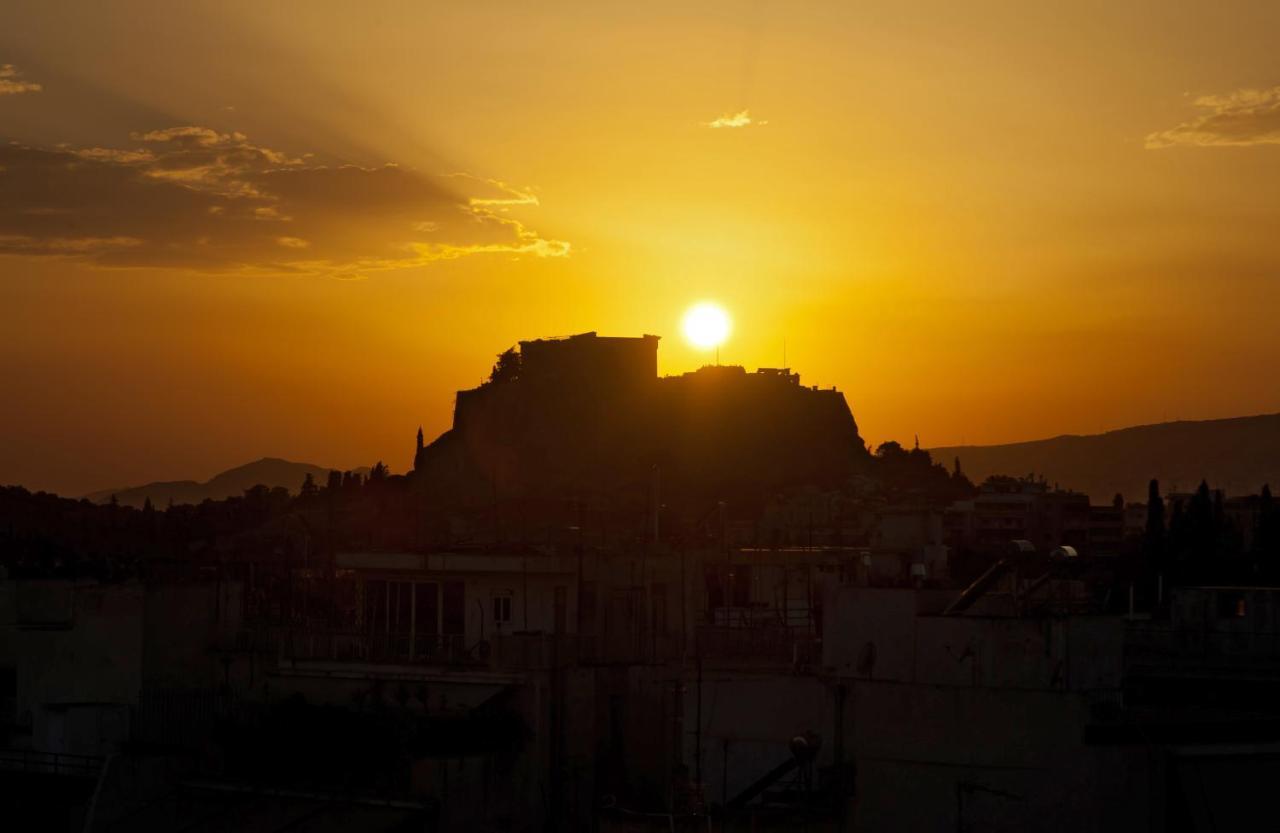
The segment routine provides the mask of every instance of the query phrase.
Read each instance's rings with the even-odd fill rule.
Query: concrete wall
[[[142,677],[143,587],[136,583],[101,585],[66,581],[54,588],[51,582],[37,582],[31,589],[39,599],[64,597],[70,600],[71,619],[63,625],[43,627],[18,627],[9,632],[10,654],[17,670],[16,710],[18,726],[31,727],[31,744],[35,749],[99,754],[106,747],[128,735],[127,707],[137,705]],[[12,582],[19,609],[23,608],[26,582]]]
[[[1149,805],[1145,760],[1130,760],[1132,754],[1117,748],[1093,748],[1082,745],[1082,730],[1090,718],[1087,698],[1073,693],[854,681],[850,683],[847,747],[857,766],[854,830],[1140,830]]]
[[[229,672],[210,648],[216,645],[230,645],[242,626],[243,610],[243,584],[223,581],[148,586],[145,601],[144,661],[144,684],[149,687],[166,688],[213,688],[229,681]]]
[[[917,602],[915,591],[906,589],[885,589],[842,586],[830,589],[824,607],[823,666],[843,676],[870,676],[876,679],[910,680],[913,674]]]
[[[789,740],[806,730],[819,734],[823,743],[816,762],[819,769],[833,763],[837,754],[855,766],[854,796],[844,829],[864,831],[937,830],[1140,830],[1151,809],[1147,759],[1116,747],[1084,747],[1082,733],[1090,718],[1090,696],[1065,691],[1010,689],[874,680],[844,680],[778,673],[750,675],[739,672],[720,675],[704,673],[702,688],[702,773],[708,802],[729,800],[790,755]],[[697,682],[685,679],[684,753],[691,775],[696,771]]]
[[[818,733],[823,743],[817,761],[820,766],[832,762],[835,729],[832,689],[816,677],[780,673],[718,672],[704,671],[701,687],[701,770],[707,801],[719,803],[726,795],[729,801],[770,770],[791,757],[790,739],[806,732]],[[698,690],[696,680],[686,678],[684,698],[684,759],[693,778],[698,770]]]
[[[909,590],[839,587],[827,595],[822,676],[777,673],[703,675],[702,770],[709,801],[731,798],[789,755],[789,738],[808,730],[823,738],[818,767],[832,763],[838,753],[856,766],[855,795],[848,830],[1123,830],[1145,822],[1150,812],[1149,766],[1142,756],[1113,747],[1085,747],[1083,737],[1094,703],[1119,697],[1122,622],[1108,617],[1038,620],[921,616],[918,611],[936,608],[930,595]],[[692,727],[696,726],[696,683],[686,674],[686,762],[694,769]]]
[[[1121,682],[1124,626],[1120,617],[1072,617],[1065,619],[1024,619],[963,616],[921,616],[916,613],[924,600],[911,590],[841,587],[829,594],[823,645],[823,666],[844,677],[953,686],[1118,692]]]

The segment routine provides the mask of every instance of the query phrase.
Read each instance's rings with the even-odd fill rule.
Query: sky
[[[843,390],[867,442],[996,443],[1154,422],[1279,411],[1280,213],[1280,3],[1010,2],[467,3],[5,2],[0,19],[0,481],[72,495],[156,480],[200,478],[265,455],[345,468],[385,461],[395,472],[408,468],[418,425],[431,437],[449,427],[454,391],[482,382],[498,353],[522,339],[595,330],[608,335],[661,334],[660,372],[683,373],[715,359],[680,336],[680,315],[697,301],[718,301],[734,319],[719,360],[755,368],[788,362],[809,383]]]

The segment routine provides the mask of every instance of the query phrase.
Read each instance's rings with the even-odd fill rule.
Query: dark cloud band
[[[242,133],[221,133],[204,127],[182,127],[134,134],[132,148],[41,148],[16,144],[0,145],[0,254],[59,255],[107,266],[157,266],[203,270],[308,273],[353,277],[372,271],[420,266],[436,260],[486,253],[545,257],[568,255],[569,243],[544,238],[508,213],[511,209],[537,206],[536,197],[498,181],[462,174],[432,175],[399,166],[319,165],[306,156],[293,156],[251,143]]]

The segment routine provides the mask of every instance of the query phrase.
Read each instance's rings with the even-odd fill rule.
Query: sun
[[[689,308],[684,315],[682,322],[683,333],[688,341],[695,347],[706,350],[717,348],[725,341],[731,330],[731,323],[728,313],[720,306],[712,302],[701,302]]]

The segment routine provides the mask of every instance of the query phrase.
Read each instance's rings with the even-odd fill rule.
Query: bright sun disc
[[[725,310],[717,304],[704,302],[691,307],[684,315],[682,327],[686,339],[695,346],[702,349],[716,348],[724,342],[730,331],[730,319]]]

